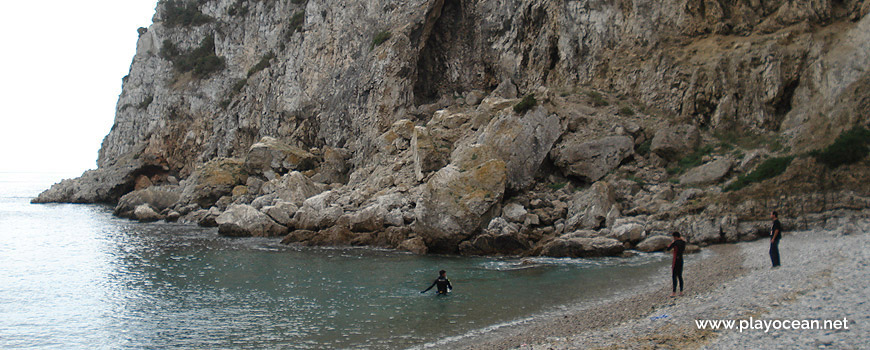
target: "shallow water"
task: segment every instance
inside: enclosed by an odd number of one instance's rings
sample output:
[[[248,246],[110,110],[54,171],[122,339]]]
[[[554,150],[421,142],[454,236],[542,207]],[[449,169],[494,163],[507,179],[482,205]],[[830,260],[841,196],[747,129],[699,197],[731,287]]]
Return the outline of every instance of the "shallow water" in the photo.
[[[373,249],[316,249],[280,245],[277,239],[221,237],[212,229],[165,223],[142,224],[111,216],[111,208],[103,206],[58,204],[30,205],[30,198],[59,178],[57,174],[0,173],[0,348],[350,348],[391,349],[417,346],[553,310],[566,303],[599,300],[658,276],[668,261],[664,254],[646,254],[628,259],[533,259],[534,264],[524,264],[518,259],[501,259],[414,255]],[[433,292],[420,294],[435,278],[439,269],[445,269],[455,289],[448,297],[436,297]]]

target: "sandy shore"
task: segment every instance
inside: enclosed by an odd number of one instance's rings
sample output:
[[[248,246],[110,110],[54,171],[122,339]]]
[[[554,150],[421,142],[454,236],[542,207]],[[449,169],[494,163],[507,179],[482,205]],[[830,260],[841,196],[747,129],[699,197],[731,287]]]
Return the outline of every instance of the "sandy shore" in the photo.
[[[613,349],[633,348],[642,349],[667,348],[861,348],[870,343],[870,280],[867,273],[870,262],[870,244],[866,230],[870,224],[865,222],[854,227],[866,228],[843,235],[839,232],[814,231],[787,233],[780,245],[783,266],[772,270],[767,252],[770,243],[766,240],[708,247],[708,254],[688,260],[684,273],[687,289],[684,297],[670,298],[670,274],[663,274],[660,282],[640,288],[636,292],[612,300],[554,315],[537,317],[530,321],[490,332],[464,343],[466,349]],[[695,321],[708,319],[747,320],[751,317],[755,320],[848,320],[849,329],[833,330],[721,330],[699,329]]]

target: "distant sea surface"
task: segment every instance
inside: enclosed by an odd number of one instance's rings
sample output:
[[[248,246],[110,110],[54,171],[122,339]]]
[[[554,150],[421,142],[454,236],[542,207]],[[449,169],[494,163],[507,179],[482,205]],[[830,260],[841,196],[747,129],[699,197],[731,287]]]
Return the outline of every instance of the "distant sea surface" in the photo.
[[[0,348],[31,349],[279,348],[290,349],[394,349],[426,347],[559,309],[565,305],[601,300],[655,278],[667,278],[661,274],[669,259],[663,254],[645,254],[625,259],[533,259],[534,265],[522,264],[520,259],[421,256],[376,249],[306,248],[280,245],[279,239],[219,237],[216,230],[178,224],[135,222],[111,216],[111,207],[99,205],[29,204],[30,199],[62,178],[62,174],[0,173]],[[431,284],[443,268],[455,288],[446,298],[419,292]]]

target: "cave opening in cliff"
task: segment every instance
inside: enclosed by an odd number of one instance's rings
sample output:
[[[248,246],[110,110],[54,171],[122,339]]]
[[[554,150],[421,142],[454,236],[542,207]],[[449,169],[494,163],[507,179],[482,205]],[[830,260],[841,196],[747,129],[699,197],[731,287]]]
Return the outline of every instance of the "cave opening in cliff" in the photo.
[[[443,96],[453,95],[476,88],[486,88],[486,82],[491,80],[492,70],[486,65],[482,55],[483,50],[478,43],[475,27],[478,21],[473,13],[467,0],[444,0],[440,15],[437,19],[428,38],[418,38],[425,41],[417,61],[417,76],[414,85],[415,103],[419,105],[435,102]],[[422,33],[425,23],[417,33]]]

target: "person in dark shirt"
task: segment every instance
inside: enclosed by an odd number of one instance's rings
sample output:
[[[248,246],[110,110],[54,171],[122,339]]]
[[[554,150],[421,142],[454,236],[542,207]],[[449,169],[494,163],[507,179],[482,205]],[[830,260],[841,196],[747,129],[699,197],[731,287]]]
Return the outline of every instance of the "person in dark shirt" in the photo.
[[[667,250],[673,249],[672,272],[672,292],[671,297],[676,297],[677,282],[679,282],[680,296],[683,296],[683,279],[682,275],[683,267],[683,256],[686,246],[686,241],[681,238],[681,234],[678,232],[672,232],[673,239],[672,243],[668,246]]]
[[[770,246],[769,253],[771,260],[773,269],[780,266],[780,258],[778,249],[778,245],[780,240],[782,236],[782,225],[778,219],[778,215],[776,211],[771,212],[772,226],[770,232]]]
[[[432,287],[437,286],[437,295],[445,295],[450,292],[453,288],[449,281],[446,277],[446,271],[442,269],[439,273],[439,277],[426,289],[420,292],[422,293],[429,291]]]

